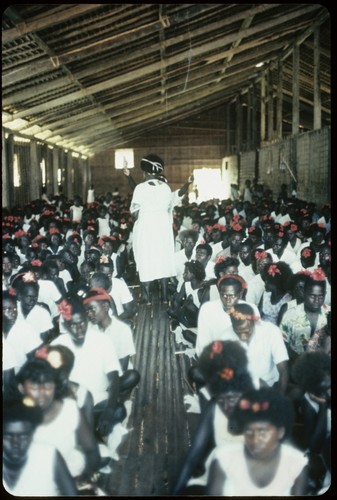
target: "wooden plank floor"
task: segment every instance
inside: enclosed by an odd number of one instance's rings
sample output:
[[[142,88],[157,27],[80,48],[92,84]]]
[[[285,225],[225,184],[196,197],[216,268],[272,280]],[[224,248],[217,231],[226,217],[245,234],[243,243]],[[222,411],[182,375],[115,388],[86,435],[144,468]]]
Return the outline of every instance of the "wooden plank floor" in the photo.
[[[108,495],[123,496],[166,496],[170,495],[189,446],[198,418],[195,414],[187,413],[183,401],[184,394],[192,394],[185,377],[191,362],[186,355],[175,353],[184,349],[184,345],[176,344],[174,334],[170,332],[169,321],[166,311],[167,305],[161,303],[158,291],[154,290],[151,306],[141,305],[135,321],[134,333],[136,352],[133,363],[141,374],[141,381],[131,396],[132,408],[128,423],[128,431],[118,449],[119,461],[111,461],[112,472],[101,476],[99,483]],[[136,299],[139,291],[134,288],[134,295]]]

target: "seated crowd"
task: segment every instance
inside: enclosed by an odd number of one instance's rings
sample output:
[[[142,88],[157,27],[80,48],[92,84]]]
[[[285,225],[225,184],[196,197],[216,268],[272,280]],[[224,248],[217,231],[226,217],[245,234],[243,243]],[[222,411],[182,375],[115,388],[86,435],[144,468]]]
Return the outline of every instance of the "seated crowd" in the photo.
[[[172,211],[176,253],[176,274],[169,279],[167,314],[177,344],[182,344],[192,363],[187,375],[194,391],[199,424],[171,495],[221,495],[248,496],[319,495],[330,486],[331,378],[331,227],[330,210],[327,205],[319,209],[311,202],[284,197],[273,200],[269,190],[251,201],[231,199],[189,203],[187,195]],[[133,220],[129,211],[131,198],[108,192],[85,205],[78,195],[69,201],[62,195],[50,200],[37,199],[25,207],[3,211],[2,255],[3,324],[3,386],[4,412],[3,479],[7,490],[15,495],[73,496],[86,493],[101,494],[95,482],[114,456],[127,419],[127,402],[142,376],[133,366],[135,351],[134,328],[141,303],[133,293],[139,284],[132,248]],[[38,486],[32,479],[37,460],[44,465],[44,480]]]

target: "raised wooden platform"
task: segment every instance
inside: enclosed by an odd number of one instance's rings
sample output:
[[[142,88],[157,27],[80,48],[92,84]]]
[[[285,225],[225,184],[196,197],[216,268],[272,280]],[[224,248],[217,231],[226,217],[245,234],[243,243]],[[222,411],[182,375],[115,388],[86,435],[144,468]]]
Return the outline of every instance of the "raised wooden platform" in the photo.
[[[187,370],[192,364],[187,356],[176,352],[186,349],[182,344],[176,344],[174,334],[170,332],[169,321],[166,311],[167,305],[161,303],[158,292],[154,292],[151,306],[141,305],[135,321],[135,335],[136,353],[133,363],[141,374],[141,381],[131,396],[132,408],[128,423],[129,433],[124,436],[118,451],[120,457],[119,461],[112,460],[110,464],[113,470],[110,474],[102,476],[99,482],[108,495],[125,496],[165,496],[170,495],[189,446],[199,415],[187,413],[183,401],[184,394],[193,394],[187,380]],[[135,290],[134,296],[137,297],[139,292]]]

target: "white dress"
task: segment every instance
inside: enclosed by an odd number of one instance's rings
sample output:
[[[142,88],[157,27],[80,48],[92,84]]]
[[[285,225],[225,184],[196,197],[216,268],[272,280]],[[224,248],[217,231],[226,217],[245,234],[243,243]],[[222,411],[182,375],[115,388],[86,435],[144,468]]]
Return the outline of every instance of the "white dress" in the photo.
[[[289,496],[295,481],[307,463],[307,459],[302,452],[286,444],[281,444],[281,456],[279,465],[274,478],[266,487],[257,487],[251,479],[244,454],[244,447],[242,443],[233,443],[217,448],[214,455],[219,462],[226,475],[226,479],[222,493],[223,496],[246,496],[250,497],[261,496]]]
[[[6,491],[12,495],[22,497],[39,497],[60,496],[60,493],[57,488],[54,478],[54,472],[56,452],[55,447],[49,445],[36,443],[32,442],[28,452],[28,458],[26,463],[15,486],[9,487],[4,479],[3,484]]]
[[[142,183],[137,185],[134,191],[130,209],[132,213],[138,212],[138,218],[134,225],[133,234],[133,248],[135,261],[139,275],[140,281],[145,282],[163,278],[168,278],[176,275],[175,264],[175,254],[173,228],[172,205],[172,193],[168,185],[161,181],[154,179]]]
[[[64,398],[62,408],[60,412],[54,420],[46,424],[39,425],[34,433],[33,442],[42,444],[46,444],[54,446],[60,452],[64,459],[72,476],[75,477],[80,475],[83,471],[85,467],[85,458],[83,454],[77,447],[77,440],[76,433],[79,426],[80,418],[80,411],[75,400],[68,398]]]

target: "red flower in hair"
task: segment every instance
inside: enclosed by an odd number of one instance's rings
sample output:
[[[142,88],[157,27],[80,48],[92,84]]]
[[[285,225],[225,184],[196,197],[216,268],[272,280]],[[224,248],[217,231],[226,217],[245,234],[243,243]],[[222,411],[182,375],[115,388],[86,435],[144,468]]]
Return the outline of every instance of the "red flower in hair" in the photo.
[[[34,353],[35,358],[47,360],[48,356],[48,350],[47,346],[44,346],[40,348]]]
[[[226,380],[231,380],[233,378],[234,374],[234,370],[229,368],[224,368],[219,374],[220,378]]]
[[[39,259],[35,259],[31,261],[31,265],[33,266],[37,266],[38,267],[42,266],[42,261]]]
[[[310,257],[312,253],[310,248],[305,248],[304,250],[303,248],[302,255],[304,258],[308,258]]]
[[[275,277],[276,274],[280,274],[281,276],[281,272],[278,268],[276,264],[271,264],[268,270],[268,274],[273,277]]]
[[[95,228],[93,226],[89,226],[88,225],[87,230],[95,231]]]
[[[38,243],[37,242],[33,242],[32,245],[33,248],[38,248]]]
[[[284,238],[284,232],[281,231],[277,233],[277,236],[281,238]]]
[[[217,264],[225,261],[226,259],[226,258],[222,256],[218,256],[217,258],[216,256],[215,263]]]
[[[34,273],[30,271],[24,273],[22,277],[23,282],[27,283],[28,282],[36,282],[36,278]]]
[[[251,407],[252,411],[255,413],[259,411],[260,411],[261,408],[259,403],[257,402],[256,402],[252,404]]]
[[[11,235],[8,233],[5,234],[1,237],[4,239],[11,239]]]
[[[70,321],[72,318],[72,305],[65,299],[63,299],[58,305],[58,309],[63,318],[67,321]]]
[[[212,230],[217,229],[221,231],[222,232],[226,231],[226,227],[222,225],[217,223],[218,224],[216,224],[212,226]]]
[[[19,230],[15,232],[14,235],[16,239],[17,237],[17,239],[23,236],[27,236],[28,234],[27,232],[22,230]]]
[[[252,226],[248,228],[248,232],[251,233],[255,231],[256,227],[254,226]]]
[[[239,408],[243,410],[245,410],[250,409],[251,405],[249,400],[245,399],[242,399],[239,403]]]
[[[16,292],[15,289],[11,287],[8,291],[10,295],[15,296],[16,296]]]
[[[266,253],[263,249],[263,252],[255,252],[255,259],[258,260],[266,259],[268,256],[267,251]]]
[[[216,341],[212,343],[211,348],[210,359],[213,359],[215,354],[220,354],[222,351],[223,347],[221,342],[220,341]]]
[[[290,226],[290,230],[293,232],[297,232],[298,228],[299,227],[295,224],[291,224]]]
[[[206,226],[206,232],[209,234],[211,234],[213,227],[211,226]]]
[[[311,274],[311,278],[315,281],[325,281],[326,277],[326,276],[324,272],[321,268],[316,268]]]
[[[98,243],[99,246],[103,246],[104,242],[105,241],[101,238],[99,238]]]
[[[233,230],[238,232],[241,231],[242,231],[243,227],[239,224],[237,223],[233,225],[232,228]]]

